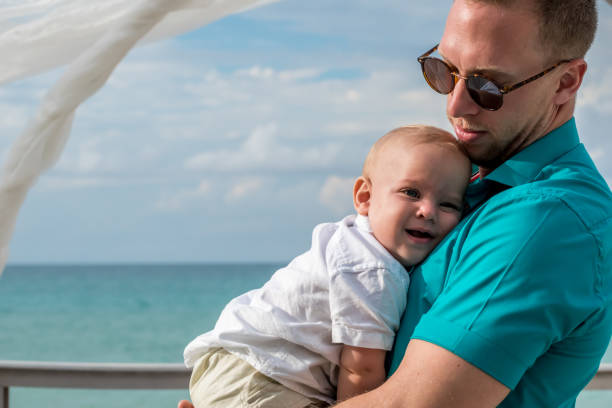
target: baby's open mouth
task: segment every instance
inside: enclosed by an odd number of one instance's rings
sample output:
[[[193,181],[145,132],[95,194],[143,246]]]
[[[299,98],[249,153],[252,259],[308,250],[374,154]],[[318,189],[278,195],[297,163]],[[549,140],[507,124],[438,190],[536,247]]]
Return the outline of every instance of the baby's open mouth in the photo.
[[[417,238],[433,238],[433,237],[429,232],[421,231],[410,229],[406,229],[406,232],[410,235]]]

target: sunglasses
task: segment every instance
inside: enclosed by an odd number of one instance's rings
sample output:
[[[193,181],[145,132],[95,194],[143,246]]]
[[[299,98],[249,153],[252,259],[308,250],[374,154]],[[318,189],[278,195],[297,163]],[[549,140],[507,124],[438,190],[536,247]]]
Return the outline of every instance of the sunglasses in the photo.
[[[572,60],[563,60],[539,73],[527,79],[512,85],[501,87],[496,84],[485,76],[477,73],[465,76],[461,75],[444,61],[435,57],[428,56],[438,49],[439,44],[417,58],[421,66],[424,77],[427,82],[432,89],[441,94],[449,94],[454,89],[455,85],[460,78],[466,80],[466,87],[470,96],[477,105],[484,109],[492,111],[500,109],[503,104],[503,95],[506,94],[540,78],[550,72],[563,63],[569,62]]]

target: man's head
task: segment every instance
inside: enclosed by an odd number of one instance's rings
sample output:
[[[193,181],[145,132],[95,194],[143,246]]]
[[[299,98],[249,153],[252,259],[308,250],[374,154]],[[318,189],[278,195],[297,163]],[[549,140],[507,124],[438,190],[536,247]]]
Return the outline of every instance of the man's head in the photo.
[[[413,265],[422,261],[437,244],[460,220],[463,204],[463,197],[471,172],[471,164],[465,153],[451,134],[438,128],[427,126],[409,126],[396,129],[386,134],[375,143],[366,158],[362,174],[355,183],[353,194],[355,208],[359,214],[368,216],[373,235],[396,259],[406,266]]]
[[[447,115],[458,137],[473,161],[481,167],[481,174],[486,174],[513,155],[571,118],[575,103],[575,96],[586,70],[586,62],[582,59],[592,41],[596,24],[595,0],[550,1],[545,0],[455,0],[448,15],[445,29],[438,50],[447,66],[458,75],[451,78],[456,81],[447,98]],[[466,80],[460,78],[472,75],[486,77],[500,89],[513,89],[503,95],[503,104],[494,111],[487,110],[477,103],[468,90]],[[533,79],[528,83],[511,88],[527,79]],[[536,76],[545,70],[545,75]]]
[[[584,58],[594,39],[597,25],[597,13],[595,0],[531,0],[527,1],[517,0],[471,0],[472,2],[504,7],[508,9],[513,8],[523,8],[536,16],[539,37],[538,42],[541,46],[541,51],[550,57],[550,61],[563,59]]]

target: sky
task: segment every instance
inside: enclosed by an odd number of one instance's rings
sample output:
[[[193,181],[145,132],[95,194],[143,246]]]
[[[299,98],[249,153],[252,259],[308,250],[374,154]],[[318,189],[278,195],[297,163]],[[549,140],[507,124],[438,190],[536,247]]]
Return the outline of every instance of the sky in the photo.
[[[312,228],[319,223],[336,221],[353,212],[351,190],[371,143],[388,131],[398,126],[424,122],[451,130],[445,115],[445,98],[433,92],[424,82],[416,57],[439,42],[450,0],[414,3],[401,0],[313,0],[309,1],[285,0],[229,17],[182,36],[135,48],[118,67],[104,88],[78,108],[70,140],[58,164],[39,179],[22,207],[10,248],[9,264],[62,263],[284,262],[309,249]],[[580,92],[575,116],[582,140],[610,186],[612,179],[612,139],[609,135],[612,115],[612,50],[607,43],[612,36],[612,7],[599,0],[600,20],[596,41],[587,55],[589,67]],[[59,69],[0,87],[0,152],[3,156],[36,111],[39,102],[63,70]]]

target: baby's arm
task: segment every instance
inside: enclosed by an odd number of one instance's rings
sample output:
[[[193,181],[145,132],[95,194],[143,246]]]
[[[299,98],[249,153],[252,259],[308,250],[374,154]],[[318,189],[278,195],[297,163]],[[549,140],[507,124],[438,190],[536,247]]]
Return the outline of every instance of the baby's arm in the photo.
[[[340,361],[340,367],[337,391],[337,400],[341,401],[356,395],[366,392],[375,388],[382,384],[386,377],[386,372],[384,366],[385,356],[386,350],[365,348],[344,345],[341,352]]]

